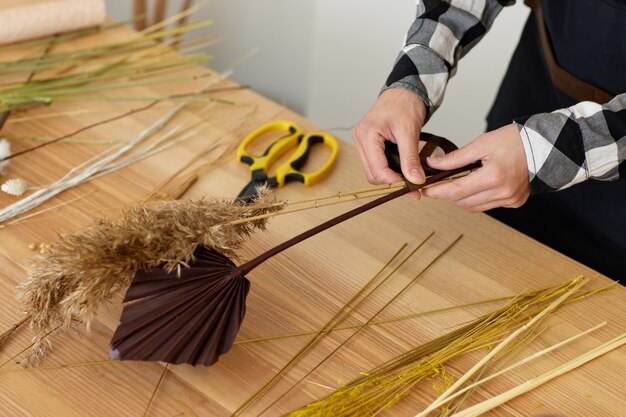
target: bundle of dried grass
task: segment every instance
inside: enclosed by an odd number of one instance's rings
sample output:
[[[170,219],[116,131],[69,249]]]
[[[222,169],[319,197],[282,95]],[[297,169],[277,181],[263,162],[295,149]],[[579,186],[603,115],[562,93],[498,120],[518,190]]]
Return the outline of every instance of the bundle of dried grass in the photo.
[[[288,414],[296,417],[309,416],[373,416],[392,406],[409,394],[412,388],[422,381],[445,376],[445,363],[461,355],[481,349],[495,347],[501,340],[510,340],[523,331],[530,328],[536,329],[536,324],[562,304],[579,298],[574,295],[589,280],[579,277],[546,290],[524,294],[503,307],[460,328],[417,347],[367,372],[329,395]],[[444,378],[444,385],[450,384],[452,380]]]
[[[181,103],[154,122],[135,137],[106,149],[70,170],[61,178],[47,185],[40,187],[32,194],[6,207],[0,208],[0,223],[4,223],[13,218],[37,207],[66,190],[97,178],[117,171],[123,168],[164,151],[178,143],[190,139],[196,133],[192,130],[204,122],[201,120],[194,123],[181,124],[164,133],[150,144],[145,143],[158,134],[186,107],[188,103]],[[216,83],[220,81],[229,74],[224,74],[193,95],[203,94]],[[52,141],[25,150],[10,156],[10,158],[35,150],[45,145],[52,143]],[[212,107],[209,105],[204,108],[203,112],[208,110]],[[143,148],[137,149],[144,144]]]
[[[59,241],[48,251],[36,258],[32,263],[28,279],[20,286],[23,291],[20,298],[38,338],[57,327],[67,328],[74,324],[90,324],[100,304],[111,297],[114,292],[128,286],[137,271],[163,267],[171,271],[190,262],[197,247],[203,245],[214,249],[226,255],[236,257],[236,250],[246,236],[256,229],[264,229],[266,220],[259,220],[233,226],[211,227],[236,219],[246,218],[271,210],[272,194],[266,188],[260,192],[256,206],[243,206],[228,200],[163,201],[138,205],[123,211],[118,219],[104,219],[76,233],[61,235]],[[33,357],[37,358],[43,353],[39,344]]]
[[[523,335],[535,330],[539,322],[556,309],[589,281],[581,276],[571,282],[567,291],[555,300],[550,302],[546,307],[541,307],[539,313],[527,315],[532,318],[512,332],[505,338],[491,349],[484,357],[446,389],[437,400],[415,417],[424,417],[431,411],[437,408],[447,399],[474,376],[488,369],[492,365],[499,360],[498,356],[507,352],[508,346]]]
[[[96,46],[83,47],[78,41],[72,50],[51,51],[52,47],[68,44],[81,38],[118,28],[120,24],[107,25],[97,30],[87,29],[71,34],[50,36],[45,38],[0,48],[0,53],[17,51],[19,57],[12,56],[0,62],[0,129],[12,110],[57,102],[126,101],[149,101],[157,99],[162,101],[211,102],[207,97],[138,97],[134,94],[120,96],[106,93],[136,87],[194,80],[208,75],[193,75],[187,74],[166,76],[178,71],[209,62],[212,56],[202,53],[191,53],[215,42],[211,37],[205,37],[178,44],[181,37],[187,34],[195,33],[212,25],[208,20],[187,23],[186,19],[198,10],[199,6],[194,6],[137,34],[130,34],[123,40],[104,43],[95,40]],[[43,56],[37,49],[34,54],[28,51],[32,48],[44,48]],[[182,23],[172,28],[166,26],[177,22]]]

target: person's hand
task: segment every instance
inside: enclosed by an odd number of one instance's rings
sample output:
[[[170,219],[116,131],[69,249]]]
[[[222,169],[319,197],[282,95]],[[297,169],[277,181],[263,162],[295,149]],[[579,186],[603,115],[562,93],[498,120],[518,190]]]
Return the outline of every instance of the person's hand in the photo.
[[[403,175],[411,182],[418,184],[425,182],[425,176],[419,160],[418,145],[421,129],[425,121],[427,110],[422,100],[412,92],[397,88],[386,90],[382,93],[369,111],[354,129],[353,135],[359,154],[364,172],[369,182],[373,184],[386,184],[400,181],[401,177],[388,167],[387,159],[384,154],[384,144],[385,140],[391,141],[397,144],[400,157]],[[412,193],[414,198],[419,199],[419,193]]]
[[[479,212],[498,207],[517,208],[524,204],[530,195],[530,187],[525,152],[520,135],[516,126],[512,124],[481,135],[463,148],[440,157],[428,158],[427,162],[430,167],[442,170],[448,170],[461,167],[476,161],[482,161],[483,166],[475,171],[464,177],[423,190],[423,195],[431,198],[452,200],[460,207],[472,212]]]

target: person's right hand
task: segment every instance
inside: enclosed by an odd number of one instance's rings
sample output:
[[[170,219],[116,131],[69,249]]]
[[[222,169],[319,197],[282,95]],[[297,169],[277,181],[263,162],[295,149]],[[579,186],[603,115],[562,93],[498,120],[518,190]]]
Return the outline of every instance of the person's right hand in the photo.
[[[420,184],[425,181],[425,175],[420,163],[418,151],[418,145],[421,129],[425,121],[427,112],[426,107],[420,97],[409,91],[398,88],[392,88],[384,91],[353,131],[353,136],[357,146],[365,174],[369,182],[373,184],[384,184],[396,182],[401,180],[400,176],[389,168],[384,152],[384,142],[388,140],[397,144],[401,162],[402,172],[406,179],[413,183]],[[419,198],[419,193],[415,193],[414,197]]]

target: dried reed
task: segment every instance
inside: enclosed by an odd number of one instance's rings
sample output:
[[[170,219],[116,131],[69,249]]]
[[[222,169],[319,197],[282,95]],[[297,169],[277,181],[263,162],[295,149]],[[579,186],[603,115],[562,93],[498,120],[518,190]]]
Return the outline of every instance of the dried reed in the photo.
[[[27,322],[30,318],[31,317],[27,315],[14,324],[8,329],[0,333],[0,351],[2,351],[7,342],[11,335]]]
[[[7,121],[7,125],[34,122],[32,121],[79,115],[92,114],[119,113],[119,107],[103,106],[101,107],[75,109],[63,111],[43,113],[30,115],[25,111],[20,115],[14,115]],[[77,133],[73,133],[68,137],[61,140],[61,141],[69,143],[94,144],[110,143],[110,140],[104,141],[100,141],[96,139],[83,139],[75,137]],[[234,85],[232,86],[220,87],[212,88],[206,91],[205,95],[225,92],[249,89],[250,87],[246,85]],[[7,140],[25,140],[42,141],[47,142],[55,139],[51,138],[37,137],[19,137],[5,136]],[[171,101],[177,98],[188,97],[196,94],[195,92],[190,94],[181,94],[170,97]],[[121,139],[113,139],[113,141],[121,141]],[[162,101],[157,101],[156,105]]]
[[[218,142],[211,145],[199,152],[184,165],[178,169],[163,181],[142,199],[143,202],[152,200],[167,199],[177,199],[183,196],[188,190],[198,179],[202,175],[218,164],[222,162],[235,151],[238,145],[238,141],[233,141],[225,146],[223,150],[216,157],[202,163],[192,169],[192,167],[218,148],[219,140]],[[240,125],[244,124],[247,119],[256,113],[256,108],[255,108],[241,119]],[[280,208],[277,204],[272,208]]]
[[[476,306],[504,301],[508,301],[517,297],[500,297],[497,298],[458,305],[420,312],[397,316],[386,319],[376,320],[366,323],[351,325],[337,326],[331,329],[324,331],[324,329],[313,330],[276,335],[247,339],[238,340],[233,344],[245,344],[285,339],[313,335],[322,332],[330,333],[345,330],[353,330],[368,327],[388,324],[400,321],[408,320],[424,316],[438,314],[444,312]]]
[[[11,155],[11,146],[9,141],[3,138],[0,138],[0,175],[4,175],[9,163],[8,159]]]
[[[30,219],[33,220],[46,220],[46,218],[40,219],[33,219],[33,218],[45,213],[56,210],[60,208],[68,205],[76,201],[84,198],[97,192],[99,190],[94,190],[94,191],[72,198],[68,200],[51,206],[41,210],[36,211],[12,220],[0,225],[0,230],[9,226],[21,223]]]
[[[296,201],[289,201],[287,200],[275,202],[273,206],[280,206],[283,210],[261,214],[253,218],[234,220],[227,225],[235,225],[245,222],[271,218],[276,216],[329,206],[337,204],[351,202],[362,199],[382,196],[406,187],[406,182],[396,182],[398,183],[387,184],[349,191],[340,191],[331,195]],[[468,172],[435,181],[426,185],[415,186],[421,189],[425,189],[441,183],[453,180],[469,174]]]
[[[163,134],[159,139],[139,150],[135,149],[144,143],[163,129],[178,113],[184,109],[187,103],[181,103],[147,128],[138,135],[127,142],[115,145],[70,170],[60,179],[39,189],[35,192],[15,203],[0,210],[0,223],[5,222],[38,206],[64,191],[68,189],[115,171],[161,152],[180,142],[191,138],[194,133],[190,130],[204,121],[202,120],[187,126],[180,125]],[[219,82],[223,77],[214,80],[197,94],[201,94],[210,89],[214,83]]]
[[[452,417],[474,417],[479,416],[503,404],[508,401],[517,397],[553,379],[579,367],[601,356],[626,344],[626,332],[611,340],[541,375],[527,381],[513,388],[494,397],[452,415]]]

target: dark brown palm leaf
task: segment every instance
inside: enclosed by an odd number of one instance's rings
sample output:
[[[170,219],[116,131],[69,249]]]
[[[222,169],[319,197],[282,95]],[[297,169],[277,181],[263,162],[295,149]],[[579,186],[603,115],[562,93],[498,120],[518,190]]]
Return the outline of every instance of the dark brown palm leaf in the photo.
[[[176,364],[183,363],[208,366],[216,362],[219,356],[231,348],[245,314],[245,300],[251,285],[231,260],[210,248],[200,246],[194,254],[194,260],[190,268],[168,272],[163,267],[137,273],[124,299],[127,304],[123,312],[120,325],[113,336],[111,358],[116,359],[132,358],[147,361],[163,361]]]
[[[420,186],[410,185],[372,201],[321,224],[275,247],[237,268],[229,259],[213,250],[204,248],[198,249],[188,268],[168,273],[161,267],[136,274],[127,293],[121,321],[112,339],[112,357],[123,360],[162,361],[172,363],[188,363],[194,365],[210,365],[231,348],[245,313],[245,299],[250,285],[245,275],[266,260],[288,248],[320,232],[393,199],[456,174],[480,166],[473,164],[456,170],[441,172],[430,177]]]

